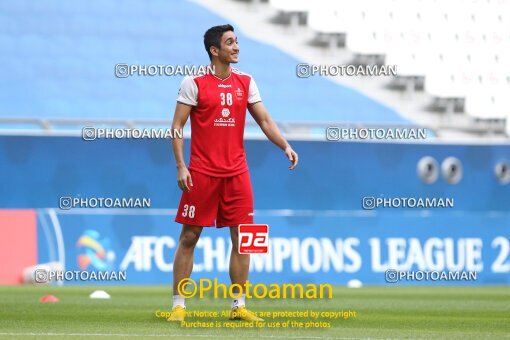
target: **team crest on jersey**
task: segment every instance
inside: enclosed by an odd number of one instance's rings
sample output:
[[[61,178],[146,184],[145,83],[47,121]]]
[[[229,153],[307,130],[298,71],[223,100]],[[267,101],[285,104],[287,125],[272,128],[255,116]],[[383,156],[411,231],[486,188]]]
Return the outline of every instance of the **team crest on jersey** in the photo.
[[[237,99],[242,99],[242,98],[244,94],[244,92],[239,88],[233,92],[235,93]]]

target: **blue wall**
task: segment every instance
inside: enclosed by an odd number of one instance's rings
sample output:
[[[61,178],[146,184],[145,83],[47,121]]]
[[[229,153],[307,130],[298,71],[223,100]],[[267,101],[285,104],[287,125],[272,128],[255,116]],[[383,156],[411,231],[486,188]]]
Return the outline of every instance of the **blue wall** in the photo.
[[[291,143],[300,155],[300,165],[293,173],[287,169],[288,161],[280,150],[266,141],[249,140],[244,143],[251,172],[257,209],[285,209],[360,210],[362,196],[421,196],[454,197],[456,211],[510,211],[510,185],[499,185],[494,176],[494,166],[500,159],[510,161],[510,145],[465,145],[323,142],[310,142],[296,141]],[[175,180],[176,176],[170,140],[105,140],[85,141],[80,138],[64,137],[12,137],[2,136],[0,140],[0,164],[2,171],[0,182],[0,208],[26,208],[57,207],[59,196],[70,196],[151,197],[152,208],[176,208],[180,195]],[[434,157],[440,164],[446,157],[455,156],[463,162],[464,172],[461,182],[456,185],[450,185],[440,178],[433,184],[428,185],[421,182],[417,176],[416,165],[421,158],[428,155]],[[186,142],[186,157],[189,148]],[[392,211],[381,210],[382,214]]]

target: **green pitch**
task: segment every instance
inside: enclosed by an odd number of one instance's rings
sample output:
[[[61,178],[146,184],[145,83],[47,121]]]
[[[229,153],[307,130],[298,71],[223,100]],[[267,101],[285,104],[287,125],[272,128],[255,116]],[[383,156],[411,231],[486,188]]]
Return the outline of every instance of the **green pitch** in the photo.
[[[180,324],[171,323],[155,316],[155,311],[170,311],[171,300],[169,287],[154,286],[142,287],[11,287],[1,286],[0,291],[0,338],[102,338],[156,338],[184,336],[188,338],[302,338],[423,338],[466,338],[510,338],[510,287],[366,287],[359,289],[335,288],[332,300],[250,300],[248,307],[257,312],[270,312],[277,311],[290,312],[311,310],[315,312],[328,311],[356,311],[356,317],[331,319],[319,318],[315,322],[329,322],[329,328],[281,328],[287,321],[306,322],[311,318],[304,319],[284,317],[266,318],[264,326],[260,328],[182,328]],[[188,301],[188,311],[206,311],[219,313],[229,308],[230,301],[208,297],[201,299],[195,298]],[[186,319],[191,323],[195,321],[218,325],[228,325],[228,318],[192,317]],[[112,296],[112,300],[92,300],[87,297],[94,289],[104,289]],[[46,294],[53,294],[60,299],[60,303],[40,303],[37,299]],[[268,328],[270,323],[274,326],[279,323],[279,328]]]

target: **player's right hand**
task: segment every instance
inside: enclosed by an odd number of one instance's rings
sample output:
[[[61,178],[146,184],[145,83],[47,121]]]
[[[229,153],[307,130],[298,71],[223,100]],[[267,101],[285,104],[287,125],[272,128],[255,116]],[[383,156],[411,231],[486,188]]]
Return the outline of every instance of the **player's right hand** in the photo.
[[[284,149],[285,154],[292,164],[289,167],[290,170],[292,170],[297,166],[298,162],[298,154],[292,149],[290,145]]]
[[[179,167],[178,168],[177,177],[178,185],[181,190],[185,192],[189,192],[191,190],[190,187],[193,187],[193,184],[191,176],[186,166],[181,166]]]

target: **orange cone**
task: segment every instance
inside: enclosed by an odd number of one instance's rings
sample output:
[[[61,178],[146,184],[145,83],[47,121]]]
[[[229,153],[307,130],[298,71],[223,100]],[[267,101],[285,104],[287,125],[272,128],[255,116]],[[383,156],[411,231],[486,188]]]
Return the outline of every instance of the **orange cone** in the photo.
[[[49,302],[53,302],[54,303],[59,302],[59,300],[56,296],[52,295],[45,295],[39,299],[39,302],[45,303]]]

